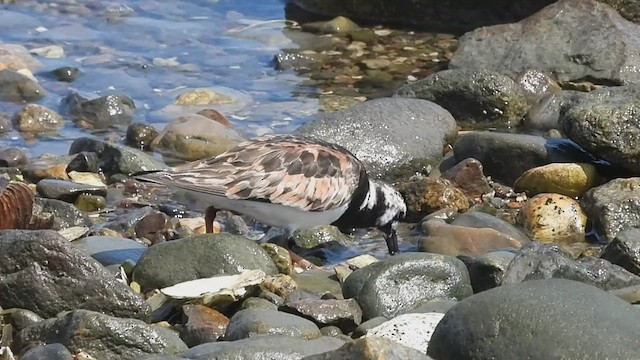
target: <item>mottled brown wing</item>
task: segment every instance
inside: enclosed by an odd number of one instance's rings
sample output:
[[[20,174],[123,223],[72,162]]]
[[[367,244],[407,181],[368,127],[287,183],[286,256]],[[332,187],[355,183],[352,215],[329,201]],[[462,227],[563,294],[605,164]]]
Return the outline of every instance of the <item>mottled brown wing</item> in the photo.
[[[157,182],[183,189],[207,194],[225,196],[233,199],[266,200],[272,203],[287,205],[309,211],[320,211],[333,209],[347,205],[365,172],[363,165],[350,153],[339,146],[311,139],[287,136],[271,136],[241,144],[237,147],[212,159],[187,164],[177,167],[170,173],[152,174]]]

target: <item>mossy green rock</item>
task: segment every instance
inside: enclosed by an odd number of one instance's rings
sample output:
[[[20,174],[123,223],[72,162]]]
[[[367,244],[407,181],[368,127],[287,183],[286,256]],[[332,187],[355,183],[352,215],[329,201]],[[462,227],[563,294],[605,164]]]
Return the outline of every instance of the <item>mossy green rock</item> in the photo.
[[[593,165],[584,163],[554,163],[530,169],[516,180],[514,187],[516,191],[528,191],[533,195],[541,193],[556,193],[572,197],[577,197],[583,194],[592,187],[596,185],[598,177],[596,169]]]
[[[145,289],[162,288],[186,281],[221,275],[229,275],[238,274],[247,270],[261,270],[268,274],[275,274],[279,271],[273,261],[264,249],[254,242],[242,236],[227,234],[208,234],[162,243],[153,246],[142,256],[133,272],[133,279]]]

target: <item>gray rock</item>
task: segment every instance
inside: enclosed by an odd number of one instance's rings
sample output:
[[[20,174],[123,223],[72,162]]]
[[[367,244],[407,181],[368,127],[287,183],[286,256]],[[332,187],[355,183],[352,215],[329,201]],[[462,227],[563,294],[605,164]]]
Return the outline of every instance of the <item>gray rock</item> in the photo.
[[[388,318],[382,316],[378,316],[363,322],[353,331],[351,335],[353,339],[357,339],[367,334],[369,330],[378,326],[388,321]]]
[[[242,302],[240,310],[249,309],[257,309],[270,310],[277,311],[279,306],[270,301],[262,298],[256,297],[249,297]]]
[[[562,91],[560,87],[550,76],[543,72],[532,69],[528,69],[523,72],[517,77],[516,81],[523,91],[529,105],[534,105],[544,98],[551,94]]]
[[[133,119],[135,111],[135,105],[133,101],[129,96],[122,94],[113,94],[104,96],[89,100],[75,93],[62,100],[67,110],[76,120],[86,122],[91,128],[102,129],[112,127],[121,127],[129,125]]]
[[[149,325],[139,320],[118,318],[91,311],[81,310],[76,310],[64,314],[23,330],[18,335],[18,342],[24,345],[32,341],[43,341],[47,343],[61,343],[74,353],[83,351],[97,359],[105,360],[128,359],[136,359],[143,355],[159,353],[173,355],[186,350],[187,346],[183,343],[175,332],[158,326]]]
[[[605,88],[587,93],[577,93],[573,100],[563,105],[560,115],[559,124],[564,133],[571,139],[593,154],[612,163],[617,164],[635,173],[640,173],[640,149],[636,145],[640,140],[640,125],[635,114],[640,105],[640,86],[635,85]]]
[[[478,258],[472,260],[468,267],[471,283],[475,294],[501,285],[504,274],[510,263],[514,259],[516,255],[513,251],[496,251],[488,253]]]
[[[57,343],[53,343],[33,348],[24,353],[20,358],[22,360],[74,360],[74,357],[64,345]]]
[[[506,221],[495,216],[481,211],[470,211],[457,215],[450,224],[455,225],[476,228],[491,228],[504,234],[508,235],[524,244],[532,240],[523,232],[523,231]]]
[[[277,274],[277,268],[264,249],[254,242],[241,236],[226,234],[207,234],[158,244],[149,248],[139,261],[133,272],[133,279],[146,289],[162,288],[186,281],[220,275],[228,275],[237,274],[243,271],[257,269],[262,270],[269,274]]]
[[[404,86],[396,92],[396,96],[429,100],[443,107],[451,113],[459,125],[479,127],[509,127],[518,126],[528,107],[527,100],[520,86],[510,78],[495,71],[467,69],[441,71],[422,79]]]
[[[139,242],[130,239],[105,236],[89,236],[74,241],[71,243],[73,247],[80,249],[89,255],[101,264],[111,270],[115,270],[123,263],[128,260],[135,264],[139,259],[147,250],[147,246]]]
[[[557,129],[559,128],[559,121],[561,108],[567,97],[566,95],[567,91],[562,92],[557,92],[548,94],[541,99],[529,109],[522,123],[523,128],[530,133],[544,133],[550,130]]]
[[[142,150],[151,150],[151,144],[155,138],[160,134],[152,125],[141,123],[134,123],[128,126],[126,134],[126,141],[129,146]]]
[[[559,81],[579,81],[587,79],[604,84],[623,84],[640,82],[635,69],[640,65],[640,46],[635,40],[634,35],[640,27],[625,20],[612,8],[596,1],[562,0],[549,6],[532,16],[517,23],[499,25],[477,29],[461,37],[459,47],[450,63],[450,68],[464,68],[485,69],[499,71],[514,77],[519,73],[529,69],[536,69],[556,76]]]
[[[113,219],[97,226],[101,228],[105,228],[113,230],[120,233],[129,233],[134,234],[136,225],[144,218],[149,215],[161,213],[159,211],[149,206],[145,206],[137,209],[122,211]]]
[[[67,240],[54,231],[48,230],[32,231],[13,230],[0,232],[0,251],[3,255],[3,260],[0,264],[0,291],[3,295],[0,299],[0,306],[7,308],[15,307],[31,310],[43,317],[51,317],[62,311],[74,309],[88,309],[123,317],[146,318],[149,311],[148,305],[127,286],[119,282],[101,265],[80,251],[73,248]]]
[[[231,318],[224,337],[228,341],[233,341],[261,335],[282,335],[309,340],[317,338],[321,336],[319,329],[313,322],[302,317],[283,312],[277,311],[257,309],[246,309],[238,312]]]
[[[345,110],[322,114],[316,119],[296,130],[296,134],[310,136],[341,145],[348,149],[368,166],[373,176],[399,177],[421,171],[441,160],[443,146],[451,141],[457,134],[456,123],[450,113],[438,105],[425,100],[415,99],[383,98],[365,102]]]
[[[30,326],[35,325],[43,320],[43,318],[37,314],[32,311],[24,309],[5,309],[4,314],[9,316],[11,325],[13,326],[15,331],[19,331]]]
[[[305,299],[286,303],[287,311],[291,311],[295,314],[305,317],[313,321],[319,326],[335,325],[341,329],[343,333],[348,333],[354,330],[362,321],[362,311],[357,302],[353,299],[347,299],[343,300],[337,299]]]
[[[385,338],[379,337],[373,337],[369,338],[365,337],[346,344],[336,350],[329,351],[324,353],[305,357],[304,360],[340,360],[345,359],[354,360],[377,359],[400,360],[408,359],[417,360],[427,360],[431,358],[415,349],[414,349]]]
[[[640,227],[638,228],[630,228],[623,230],[617,234],[613,241],[608,244],[603,250],[601,257],[606,260],[614,264],[621,266],[633,274],[640,275]]]
[[[69,67],[65,66],[52,70],[51,73],[56,80],[66,82],[72,82],[74,81],[83,75],[80,69],[73,67]]]
[[[605,260],[591,257],[583,257],[576,261],[572,259],[570,254],[557,245],[549,244],[542,244],[535,242],[524,246],[515,256],[504,273],[503,284],[512,284],[537,279],[562,278],[581,282],[598,287],[604,290],[612,290],[640,284],[640,278],[619,266],[612,264]]]
[[[0,167],[14,167],[21,166],[26,164],[28,160],[26,153],[22,150],[18,148],[7,148],[0,150]]]
[[[413,309],[411,309],[403,313],[433,313],[431,312],[440,313],[445,313],[459,302],[452,300],[435,300],[426,303]]]
[[[30,102],[39,100],[48,94],[35,80],[11,70],[5,69],[0,71],[0,101],[9,101],[18,103],[23,101]]]
[[[265,336],[260,336],[229,342],[225,341],[198,345],[181,354],[184,358],[204,360],[243,360],[266,359],[291,360],[299,360],[306,356],[320,353],[336,349],[343,345],[345,341],[332,337],[321,337],[311,340],[307,340],[280,335],[269,335]]]
[[[586,192],[581,201],[581,206],[587,216],[591,221],[594,229],[598,235],[608,242],[612,241],[622,229],[630,227],[640,227],[640,190],[640,177],[623,179],[621,178],[610,181],[600,186],[593,188]]]
[[[60,200],[68,202],[74,202],[79,195],[86,194],[105,196],[107,192],[105,186],[96,186],[77,183],[70,181],[54,179],[43,179],[38,182],[36,188],[39,194],[47,198]]]
[[[454,145],[454,153],[456,161],[459,162],[470,157],[476,158],[482,163],[485,174],[500,182],[510,185],[528,169],[554,162],[580,162],[593,163],[598,161],[572,141],[561,139],[547,139],[538,136],[518,134],[489,132],[480,131],[470,133],[460,137]]]
[[[76,226],[91,226],[92,224],[90,219],[76,207],[72,204],[59,200],[36,197],[33,209],[34,214],[52,214],[54,217],[53,229],[58,230]]]
[[[100,166],[103,171],[111,174],[116,173],[120,173],[128,175],[138,172],[160,170],[165,169],[167,166],[158,160],[147,154],[139,150],[115,143],[109,143],[101,140],[84,137],[74,140],[70,147],[69,154],[76,154],[82,152],[95,152],[100,160]]]
[[[401,313],[433,300],[459,300],[473,294],[466,266],[456,258],[448,256],[425,253],[404,253],[370,265],[355,271],[348,277],[343,285],[343,293],[346,298],[355,298],[363,309],[365,320],[378,316],[393,317]]]
[[[47,132],[56,131],[64,127],[64,118],[53,110],[38,104],[30,104],[25,106],[22,110],[15,114],[13,119],[18,129],[22,132]]]
[[[562,279],[528,281],[515,285],[503,286],[480,293],[464,300],[448,312],[436,328],[429,345],[428,354],[439,360],[493,359],[497,360],[516,359],[544,360],[551,359],[636,359],[640,343],[637,333],[640,329],[640,313],[622,300],[590,285]]]

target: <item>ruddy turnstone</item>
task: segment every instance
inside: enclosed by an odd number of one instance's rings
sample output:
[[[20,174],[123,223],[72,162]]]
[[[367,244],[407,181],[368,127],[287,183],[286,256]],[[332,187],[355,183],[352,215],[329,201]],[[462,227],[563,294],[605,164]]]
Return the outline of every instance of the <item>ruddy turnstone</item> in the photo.
[[[375,227],[383,231],[390,255],[399,252],[396,231],[397,222],[405,216],[406,206],[402,196],[389,185],[370,179],[362,163],[352,153],[340,146],[311,138],[288,136],[267,136],[240,144],[234,148],[215,157],[178,166],[169,171],[156,172],[133,176],[138,180],[165,185],[173,191],[174,199],[197,211],[205,211],[206,232],[212,232],[214,216],[217,210],[227,210],[246,215],[264,224],[287,229],[291,233],[295,230],[330,224],[336,225],[342,230],[347,229]]]

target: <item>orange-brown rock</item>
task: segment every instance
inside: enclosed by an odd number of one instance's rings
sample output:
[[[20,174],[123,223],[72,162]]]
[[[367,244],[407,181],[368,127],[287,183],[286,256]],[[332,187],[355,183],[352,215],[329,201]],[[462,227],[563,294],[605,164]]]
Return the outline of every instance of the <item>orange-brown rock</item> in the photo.
[[[187,304],[182,307],[184,317],[186,321],[180,335],[181,339],[190,347],[209,342],[215,342],[223,336],[229,323],[229,319],[219,312],[206,306],[198,304]]]
[[[417,221],[426,215],[438,210],[445,208],[452,208],[459,212],[463,212],[469,209],[470,204],[465,194],[459,189],[454,186],[451,181],[440,178],[425,178],[419,180],[403,182],[397,185],[397,188],[404,198],[407,205],[407,221]]]

